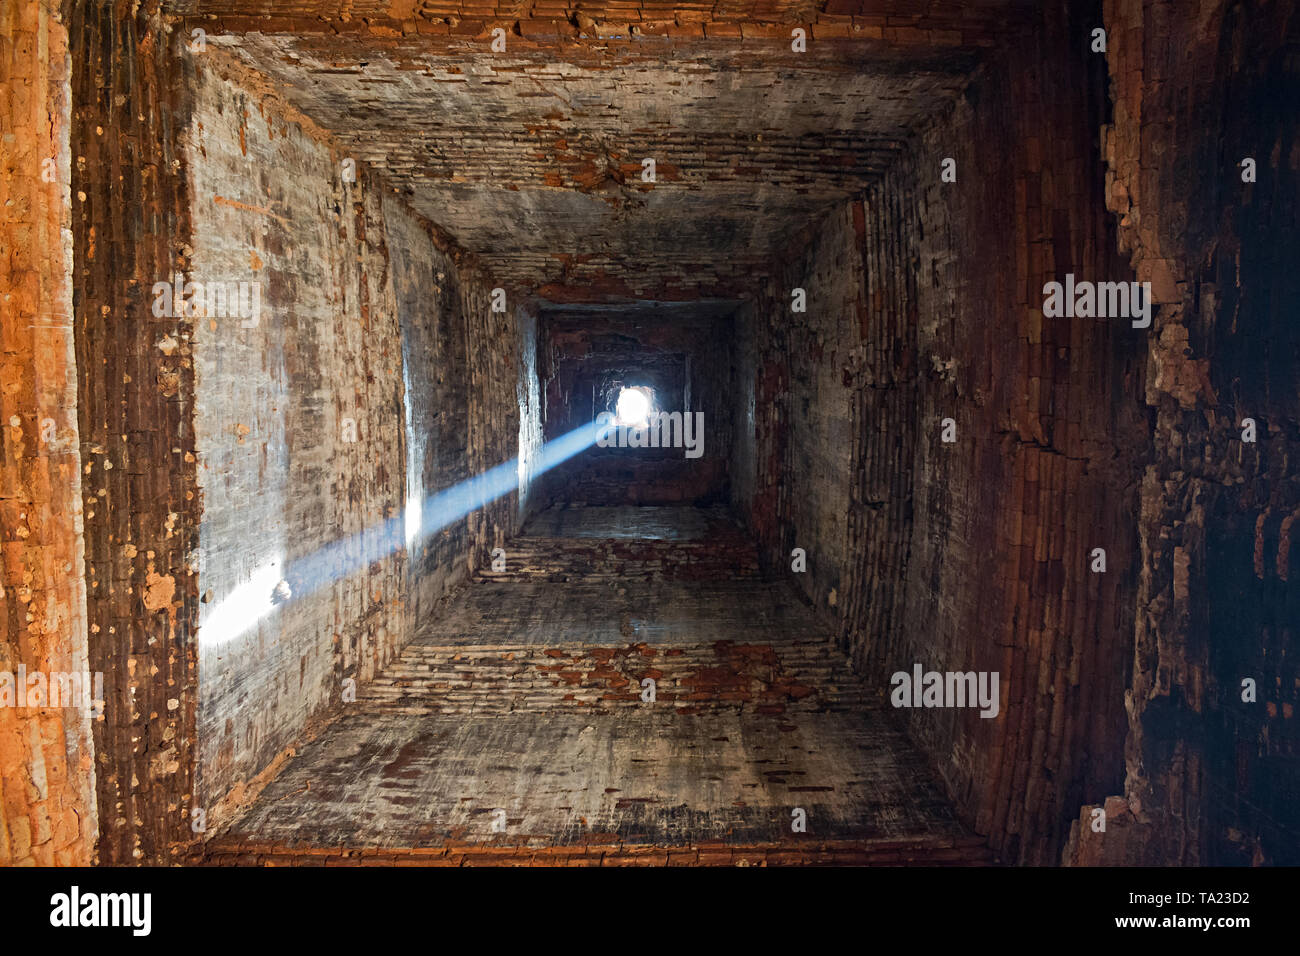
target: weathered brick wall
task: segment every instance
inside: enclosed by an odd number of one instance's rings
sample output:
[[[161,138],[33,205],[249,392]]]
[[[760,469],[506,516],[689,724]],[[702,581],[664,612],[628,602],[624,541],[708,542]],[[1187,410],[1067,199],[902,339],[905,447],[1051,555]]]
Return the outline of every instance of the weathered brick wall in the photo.
[[[800,237],[780,278],[763,286],[755,302],[742,311],[733,380],[737,406],[732,465],[736,504],[758,537],[767,567],[792,578],[838,629],[859,670],[879,670],[903,627],[902,609],[911,538],[919,410],[917,352],[918,177],[922,170],[909,166],[861,199],[839,205]],[[806,552],[807,571],[792,571],[792,549]],[[793,312],[793,291],[803,289],[808,311]]]
[[[999,670],[1003,711],[995,721],[957,710],[908,711],[910,732],[938,764],[962,812],[1007,860],[1055,862],[1071,817],[1080,816],[1068,862],[1297,862],[1293,633],[1297,612],[1290,544],[1300,505],[1293,455],[1298,417],[1296,221],[1295,2],[1107,0],[1103,6],[1052,3],[1030,34],[996,48],[964,98],[890,154],[886,179],[853,201],[830,208],[763,280],[741,283],[753,263],[728,259],[727,280],[752,299],[736,315],[736,348],[693,347],[695,378],[736,408],[728,477],[771,568],[788,574],[792,546],[808,550],[809,572],[796,578],[880,692],[895,669]],[[2,489],[4,661],[105,673],[104,720],[0,710],[0,861],[77,862],[90,858],[97,809],[103,862],[168,861],[196,839],[188,819],[262,773],[351,676],[364,680],[402,644],[420,618],[518,525],[521,495],[506,495],[470,517],[429,515],[406,560],[407,507],[501,464],[537,462],[542,404],[533,317],[513,296],[505,314],[489,309],[490,278],[363,168],[357,185],[340,181],[338,144],[292,117],[257,78],[220,79],[217,51],[189,56],[160,23],[156,1],[67,4],[70,96],[60,88],[61,30],[40,4],[7,5],[0,17],[6,120],[33,133],[3,142],[3,432]],[[1044,319],[1041,286],[1068,273],[1092,280],[1151,279],[1160,308],[1151,331],[1131,331],[1124,320]],[[152,314],[154,283],[174,276],[263,280],[260,324]],[[270,584],[280,558],[294,599],[224,639],[211,616],[247,581]],[[853,4],[817,21],[812,39],[862,34],[899,43],[959,42],[937,27],[876,25]],[[684,36],[758,38],[748,25],[687,20],[666,25]],[[631,475],[633,486],[684,495],[682,479]],[[615,293],[626,289],[582,266],[567,277]],[[1109,831],[1092,834],[1088,811],[1108,794]],[[1110,48],[1104,59],[1087,46],[1104,13]],[[1107,573],[1088,572],[1092,547],[1107,549]],[[394,39],[404,24],[348,26]],[[1258,161],[1258,183],[1241,182],[1241,157]],[[72,289],[61,271],[70,214]],[[789,310],[794,286],[807,290],[808,313]],[[957,183],[939,181],[942,158],[956,159]],[[450,25],[423,21],[414,32],[450,36]],[[53,157],[57,182],[39,180],[39,160]],[[1257,421],[1259,442],[1240,441],[1245,416]],[[1244,677],[1257,681],[1258,702],[1240,701]],[[956,443],[940,442],[941,419],[955,420]],[[344,441],[343,418],[355,420],[358,442]],[[1107,64],[1114,117],[1104,115]],[[560,20],[546,37],[580,30]]]
[[[1294,2],[1243,3],[1208,0],[1188,5],[1148,0],[1107,0],[1104,6],[1114,123],[1105,129],[1108,203],[1117,217],[1119,242],[1139,276],[1152,280],[1159,307],[1147,344],[1146,402],[1154,416],[1151,456],[1143,476],[1138,523],[1141,542],[1138,614],[1128,701],[1127,775],[1122,794],[1105,801],[1109,824],[1104,835],[1091,830],[1091,807],[1085,807],[1066,859],[1080,863],[1154,862],[1189,865],[1300,863],[1296,706],[1300,686],[1293,644],[1300,613],[1292,539],[1300,511],[1300,482],[1294,460],[1300,433],[1300,326],[1296,323],[1300,150],[1294,105],[1300,97],[1300,12]],[[1257,164],[1255,183],[1243,182],[1241,161],[1250,156]],[[1243,442],[1243,418],[1257,421],[1257,442]],[[1241,700],[1246,677],[1256,682],[1256,702]]]
[[[28,695],[27,676],[42,674],[48,685],[52,672],[85,674],[88,667],[86,602],[71,275],[67,268],[70,249],[69,63],[67,27],[47,6],[32,2],[0,6],[0,318],[0,629],[0,669],[7,677],[0,705],[0,865],[84,865],[93,862],[97,828],[90,707]]]
[[[566,21],[584,8],[554,22],[529,20],[522,9],[498,25],[460,15],[456,28],[437,19],[382,23],[354,14],[344,19],[195,17],[186,23],[212,32],[250,30],[239,38],[245,60],[285,87],[285,96],[373,163],[419,210],[477,252],[499,281],[556,302],[590,301],[593,295],[685,301],[743,289],[828,190],[855,189],[888,159],[919,98],[951,96],[971,63],[975,34],[922,29],[910,10],[904,28],[887,30],[848,11],[802,24],[812,42],[805,53],[790,50],[792,25],[756,24],[733,9],[717,11],[734,22],[703,29],[709,12],[681,10],[682,24],[642,20],[630,34],[626,21],[598,34]],[[506,56],[487,52],[493,28],[508,33]],[[657,161],[654,183],[641,181],[643,158]],[[477,73],[464,72],[464,56],[477,48]],[[592,111],[589,102],[608,102],[617,109]],[[616,217],[592,215],[603,207],[620,211]],[[565,80],[557,87],[554,72],[562,62]]]
[[[188,272],[189,199],[175,134],[188,124],[183,65],[157,15],[157,3],[68,3],[72,117],[70,133],[75,341],[85,540],[90,669],[104,672],[105,718],[94,724],[101,863],[166,862],[196,839],[190,827],[196,696],[194,637],[199,605],[197,569],[190,561],[198,545],[198,492],[194,451],[192,318],[156,318],[151,314],[153,282],[177,271]]]
[[[741,304],[732,316],[734,334],[725,381],[730,397],[731,430],[732,440],[727,451],[731,510],[744,521],[751,523],[755,515],[754,505],[758,475],[757,339],[754,329],[760,312],[752,300]]]
[[[492,311],[493,282],[477,266],[468,264],[462,267],[461,308],[465,323],[469,357],[466,402],[468,409],[468,452],[471,474],[482,477],[498,466],[517,484],[519,474],[521,419],[525,411],[520,395],[525,370],[522,335],[517,323],[517,303],[507,300],[504,312]],[[468,573],[488,563],[492,549],[503,546],[507,537],[517,531],[521,522],[518,487],[486,503],[467,516],[468,552],[464,559]]]
[[[408,502],[419,498],[419,507],[408,507],[407,514],[420,514],[407,530],[412,556],[412,605],[416,622],[424,620],[450,590],[490,558],[491,551],[518,529],[536,472],[541,445],[535,319],[521,304],[507,301],[505,312],[493,312],[492,293],[497,286],[478,263],[449,243],[439,230],[392,199],[384,201],[394,235],[390,247],[402,326],[408,447]],[[475,480],[496,467],[509,464],[518,487],[467,515],[454,515],[427,504],[441,493],[464,491],[464,501],[478,501]]]
[[[183,143],[192,204],[191,277],[201,283],[257,282],[260,289],[260,315],[201,316],[194,331],[196,447],[202,508],[198,569],[203,605],[199,621],[198,806],[210,812],[225,795],[254,777],[301,734],[311,718],[341,698],[343,680],[366,681],[409,638],[404,548],[400,519],[404,491],[400,332],[389,272],[379,183],[361,171],[357,183],[344,183],[339,157],[294,119],[223,72],[218,51],[192,55],[193,115]],[[277,602],[272,590],[285,580],[290,599]]]
[[[864,385],[859,381],[868,349],[857,321],[863,285],[863,259],[859,236],[853,227],[854,206],[843,203],[822,220],[801,250],[801,257],[790,263],[772,290],[788,357],[788,387],[786,467],[797,479],[783,500],[782,521],[794,532],[786,536],[779,559],[790,574],[793,548],[803,549],[808,569],[795,578],[815,604],[836,616],[849,549],[847,517],[860,422],[856,419],[855,397]],[[806,312],[794,312],[794,291],[803,290]]]
[[[543,457],[544,440],[543,435],[541,390],[538,359],[539,346],[537,317],[532,309],[524,306],[516,306],[516,323],[519,342],[519,369],[516,393],[520,416],[519,433],[519,491],[517,497],[517,514],[520,522],[535,509],[539,498],[537,485]]]
[[[426,227],[391,197],[385,197],[384,206],[389,227],[393,282],[401,324],[407,451],[406,499],[410,507],[404,514],[404,536],[410,549],[412,582],[411,609],[417,619],[424,617],[464,575],[465,529],[463,520],[445,529],[429,529],[422,503],[442,489],[464,481],[469,475],[466,447],[468,432],[464,397],[467,338],[460,311],[460,280],[448,256],[433,246]]]
[[[203,495],[199,582],[206,605],[200,621],[199,803],[217,824],[244,790],[319,717],[341,703],[345,680],[365,681],[390,660],[454,584],[464,580],[518,524],[517,496],[507,495],[465,516],[431,504],[436,496],[518,455],[521,363],[515,313],[491,311],[490,282],[364,168],[348,183],[339,151],[326,135],[260,89],[260,81],[232,59],[213,51],[193,56],[193,119],[185,141],[193,204],[192,268],[196,279],[261,282],[261,318],[203,318],[195,334],[197,450]],[[283,579],[292,597],[278,602],[271,591]]]
[[[425,497],[519,453],[521,341],[513,313],[494,316],[487,307],[490,282],[432,226],[409,213],[364,166],[346,183],[337,146],[213,43],[195,52],[162,26],[153,7],[77,5],[71,16],[73,196],[82,197],[73,219],[79,419],[86,507],[87,606],[91,668],[105,671],[107,715],[95,728],[101,856],[105,862],[166,862],[197,842],[191,810],[203,810],[209,828],[276,767],[276,757],[339,701],[345,679],[367,680],[414,633],[417,584],[436,591],[472,570],[518,521],[515,496],[425,533],[438,546],[406,560],[407,445],[424,442],[418,484]],[[179,274],[184,282],[258,282],[259,316],[165,314],[169,295],[154,288]],[[418,335],[435,336],[441,352],[424,353]]]
[[[862,205],[838,208],[792,250],[791,266],[759,304],[754,379],[758,423],[751,519],[769,560],[788,570],[791,546],[809,550],[809,573],[796,577],[820,608],[833,615],[855,660],[887,693],[890,673],[921,663],[927,670],[1000,672],[1001,715],[983,720],[974,709],[916,709],[905,714],[913,736],[936,760],[962,813],[1011,861],[1053,862],[1080,803],[1105,792],[1118,777],[1124,668],[1136,577],[1136,460],[1145,442],[1139,409],[1143,339],[1122,319],[1044,319],[1042,287],[1068,273],[1100,282],[1132,279],[1109,240],[1093,124],[1100,122],[1100,57],[1088,60],[1088,15],[1045,19],[1041,28],[979,74],[964,99],[920,133]],[[797,284],[809,290],[809,314],[791,314],[789,292]],[[1093,547],[1107,549],[1107,573],[1089,572]],[[956,159],[957,182],[941,182],[941,160]],[[956,442],[941,442],[941,421],[954,419]],[[772,402],[788,376],[790,398]]]
[[[1134,524],[1138,459],[1145,451],[1146,430],[1136,402],[1141,386],[1143,336],[1127,318],[1044,317],[1043,284],[1071,275],[1095,282],[1130,281],[1133,277],[1117,255],[1106,224],[1095,127],[1105,106],[1099,94],[1102,60],[1089,51],[1090,12],[1049,9],[1035,35],[990,65],[949,117],[926,132],[915,170],[919,222],[915,265],[919,389],[911,546],[908,556],[905,625],[885,656],[885,674],[919,663],[939,671],[995,671],[1000,674],[1001,712],[996,719],[982,719],[974,709],[919,709],[906,712],[914,738],[934,754],[958,804],[1006,860],[1037,864],[1056,862],[1076,808],[1117,779],[1123,716],[1124,653],[1132,627],[1137,541]],[[957,183],[940,182],[941,159],[956,159]],[[1092,572],[1093,548],[1105,549],[1106,572]],[[944,418],[955,421],[956,442],[940,441]]]
[[[733,353],[730,379],[733,398],[733,441],[728,465],[733,476],[732,504],[757,540],[762,561],[769,570],[790,568],[790,561],[780,518],[781,503],[789,486],[785,459],[790,403],[788,353],[784,338],[786,303],[780,300],[776,283],[769,279],[757,284],[753,296],[736,313],[737,345]]]

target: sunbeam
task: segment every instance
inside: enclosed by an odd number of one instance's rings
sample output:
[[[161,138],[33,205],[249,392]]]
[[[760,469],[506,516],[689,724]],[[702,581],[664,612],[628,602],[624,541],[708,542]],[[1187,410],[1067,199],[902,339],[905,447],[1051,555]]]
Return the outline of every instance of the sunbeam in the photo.
[[[223,644],[241,636],[288,602],[297,601],[405,547],[413,548],[421,541],[518,488],[522,469],[514,458],[414,504],[419,521],[413,520],[410,506],[400,514],[331,543],[286,565],[279,559],[261,567],[202,616],[199,631],[200,644],[210,647]],[[592,423],[579,427],[541,447],[534,478],[592,446],[608,427]]]

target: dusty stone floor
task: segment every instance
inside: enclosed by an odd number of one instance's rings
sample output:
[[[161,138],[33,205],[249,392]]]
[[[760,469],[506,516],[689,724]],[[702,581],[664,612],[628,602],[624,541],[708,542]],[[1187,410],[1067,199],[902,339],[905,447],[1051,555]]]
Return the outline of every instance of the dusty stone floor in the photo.
[[[664,576],[663,561],[691,561],[691,553],[623,552],[624,562],[659,567],[659,573],[600,581],[556,563],[566,555],[596,562],[611,541],[735,546],[740,534],[714,514],[683,509],[589,508],[543,513],[509,552],[549,553],[547,567],[519,567],[467,587],[325,733],[307,744],[232,827],[211,842],[208,855],[217,862],[366,858],[421,856],[462,863],[478,849],[546,861],[558,854],[596,849],[607,862],[646,851],[762,850],[754,859],[772,862],[985,862],[988,853],[956,820],[932,772],[883,711],[881,695],[863,686],[809,610],[784,586],[753,575],[736,580],[674,580]],[[806,813],[806,833],[791,831],[794,811]],[[642,700],[644,681],[654,681],[655,702]]]

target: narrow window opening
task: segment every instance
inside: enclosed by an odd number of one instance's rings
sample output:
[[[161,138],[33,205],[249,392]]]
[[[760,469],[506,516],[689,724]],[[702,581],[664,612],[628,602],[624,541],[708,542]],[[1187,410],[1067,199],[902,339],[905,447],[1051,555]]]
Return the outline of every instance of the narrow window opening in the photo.
[[[653,403],[648,389],[640,386],[622,388],[616,401],[616,422],[620,425],[639,428],[647,427]]]

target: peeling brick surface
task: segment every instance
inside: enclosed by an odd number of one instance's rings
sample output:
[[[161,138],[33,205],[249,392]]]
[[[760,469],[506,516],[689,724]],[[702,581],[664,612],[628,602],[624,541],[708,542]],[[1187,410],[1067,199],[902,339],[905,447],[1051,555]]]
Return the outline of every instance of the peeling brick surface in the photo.
[[[1151,458],[1143,474],[1138,521],[1141,544],[1138,613],[1127,702],[1126,778],[1122,792],[1103,801],[1118,822],[1099,835],[1090,828],[1092,806],[1084,807],[1075,823],[1066,861],[1093,865],[1154,861],[1185,865],[1300,864],[1300,817],[1296,709],[1300,696],[1294,646],[1299,609],[1291,538],[1300,501],[1295,458],[1300,410],[1295,384],[1300,375],[1294,307],[1300,284],[1294,264],[1299,188],[1294,109],[1300,82],[1294,48],[1300,36],[1300,11],[1292,1],[1246,7],[1209,0],[1188,6],[1150,0],[1108,0],[1104,3],[1113,122],[1104,128],[1107,198],[1120,244],[1159,302],[1148,351],[1145,401],[1154,415]],[[1257,182],[1243,183],[1240,162],[1247,156],[1257,160]],[[1256,444],[1241,441],[1246,416],[1259,423]],[[1256,703],[1242,701],[1242,680],[1256,681]]]
[[[154,3],[69,3],[68,26],[71,54],[74,323],[85,523],[90,669],[104,673],[105,712],[94,726],[100,863],[167,862],[197,839],[190,828],[195,746],[195,634],[199,593],[191,558],[198,544],[199,497],[194,454],[193,358],[189,346],[194,324],[190,318],[155,319],[151,286],[163,276],[188,271],[189,199],[176,136],[189,122],[183,60],[174,53]]]
[[[65,266],[70,248],[68,41],[66,29],[45,5],[8,3],[0,11],[0,101],[0,316],[0,481],[0,672],[87,672],[86,603],[71,282]],[[27,707],[26,687],[16,688],[22,699],[0,707],[0,865],[84,865],[93,862],[97,827],[90,711],[81,708]]]

